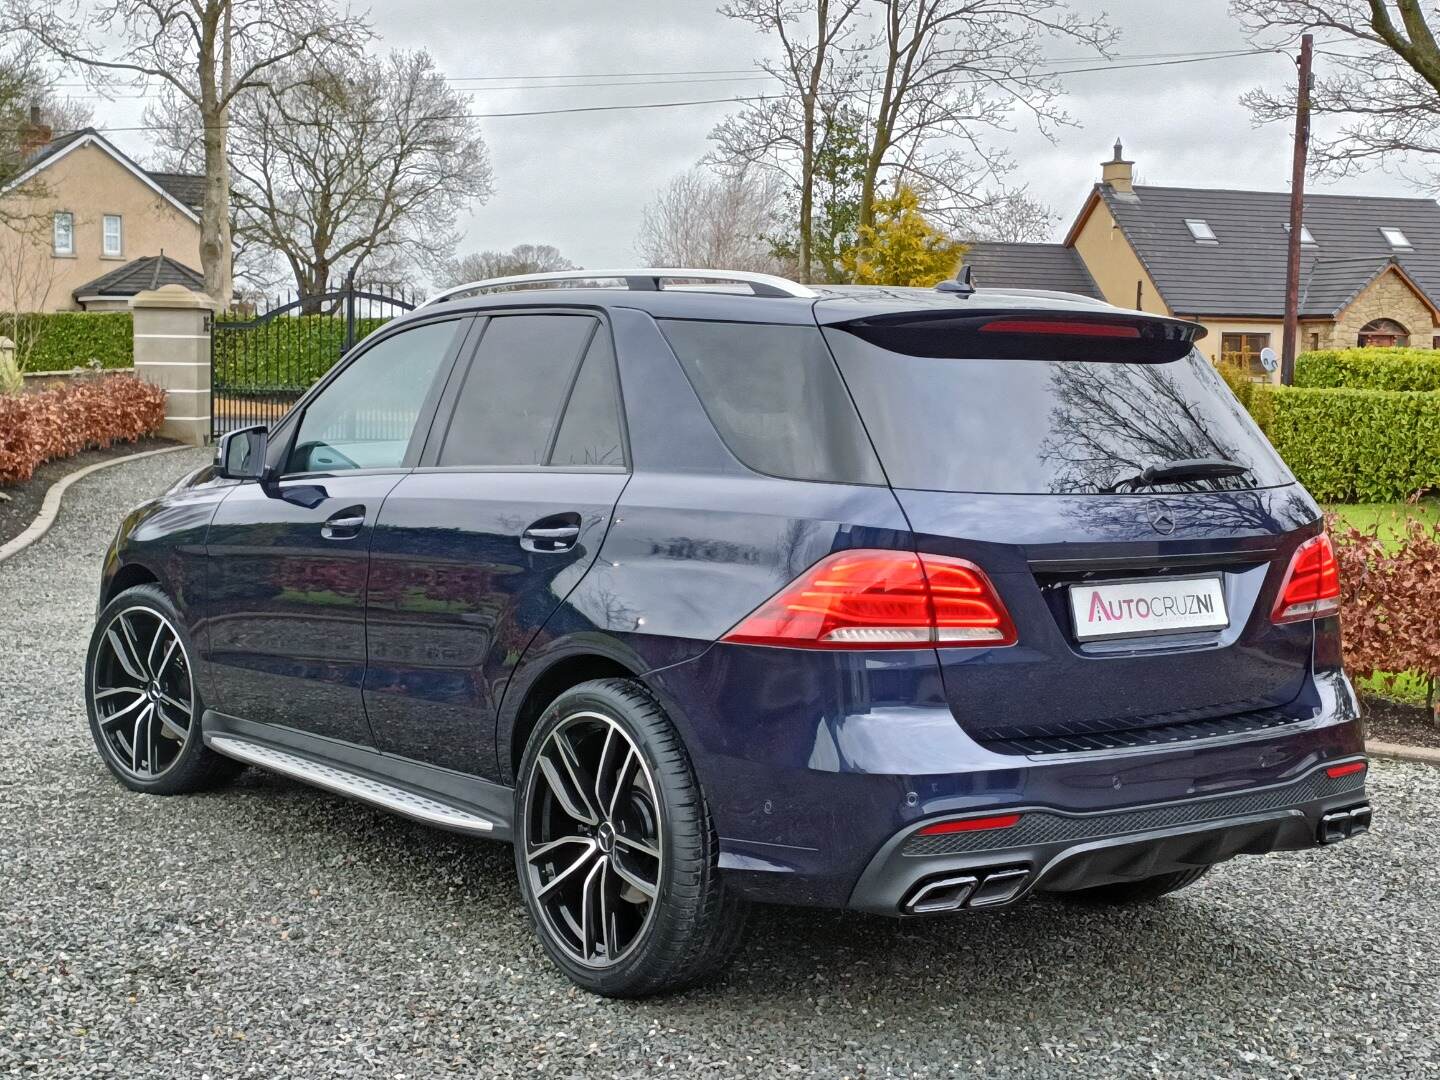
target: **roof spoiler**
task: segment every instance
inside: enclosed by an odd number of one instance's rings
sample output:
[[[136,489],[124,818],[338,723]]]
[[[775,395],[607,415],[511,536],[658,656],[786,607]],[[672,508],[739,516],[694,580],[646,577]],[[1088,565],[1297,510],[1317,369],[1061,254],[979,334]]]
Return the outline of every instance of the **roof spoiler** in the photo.
[[[1143,363],[1164,362],[1185,357],[1206,331],[1198,323],[1122,310],[1090,311],[1076,307],[1067,309],[1006,307],[981,311],[969,310],[960,312],[930,308],[873,315],[831,324],[879,347],[909,355],[948,358],[1035,359]]]

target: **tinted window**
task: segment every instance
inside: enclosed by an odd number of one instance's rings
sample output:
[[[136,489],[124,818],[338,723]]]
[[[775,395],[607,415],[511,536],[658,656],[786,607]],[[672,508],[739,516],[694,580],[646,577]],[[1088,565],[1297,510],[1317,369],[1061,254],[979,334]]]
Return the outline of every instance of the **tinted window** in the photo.
[[[736,457],[755,471],[788,478],[882,485],[885,480],[817,327],[693,321],[661,320],[661,326],[719,434]]]
[[[570,396],[549,463],[553,465],[624,466],[623,438],[620,416],[620,406],[613,351],[607,334],[599,332],[594,337]]]
[[[415,425],[439,366],[449,350],[462,323],[456,319],[417,326],[375,343],[354,359],[305,409],[288,465],[288,472],[325,471],[401,466]]]
[[[519,466],[543,463],[555,424],[585,347],[598,322],[589,316],[547,315],[499,316],[489,321],[460,393],[438,462],[442,466]]]
[[[1226,489],[1287,484],[1294,479],[1207,360],[1192,350],[1185,358],[1155,363],[1117,363],[1031,359],[996,360],[915,356],[892,352],[838,329],[825,332],[892,484],[898,487],[990,493],[1100,493],[1137,474],[1146,466],[1182,459],[1220,457],[1250,468],[1245,476],[1144,488],[1164,492]]]

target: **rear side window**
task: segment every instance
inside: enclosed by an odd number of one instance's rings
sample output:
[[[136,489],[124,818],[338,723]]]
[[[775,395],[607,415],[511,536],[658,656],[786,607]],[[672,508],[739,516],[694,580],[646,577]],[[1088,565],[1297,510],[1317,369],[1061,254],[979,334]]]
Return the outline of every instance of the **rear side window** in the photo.
[[[983,359],[909,354],[831,327],[824,331],[890,480],[896,487],[980,493],[1096,494],[1137,489],[1120,484],[1150,466],[1185,459],[1220,457],[1250,469],[1246,475],[1145,487],[1148,493],[1227,490],[1288,485],[1294,478],[1208,361],[1193,350],[1181,358],[1153,363],[1032,359]]]
[[[721,438],[740,461],[757,472],[793,479],[877,485],[885,482],[876,457],[817,327],[673,320],[658,322]]]
[[[624,466],[624,458],[621,410],[613,349],[607,334],[598,331],[594,336],[565,408],[564,416],[548,464],[556,466]]]
[[[583,353],[599,323],[589,316],[545,314],[494,317],[489,321],[466,376],[437,463],[442,466],[500,467],[541,465],[544,461],[563,405],[572,384]]]

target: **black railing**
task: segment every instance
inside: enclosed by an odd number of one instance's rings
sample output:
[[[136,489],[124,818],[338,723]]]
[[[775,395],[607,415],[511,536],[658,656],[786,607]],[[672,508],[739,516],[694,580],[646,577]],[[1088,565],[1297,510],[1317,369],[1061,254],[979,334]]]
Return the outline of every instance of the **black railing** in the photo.
[[[324,375],[353,345],[393,317],[416,306],[416,295],[405,288],[378,284],[357,285],[352,274],[338,287],[307,295],[289,293],[279,297],[261,314],[232,313],[217,317],[212,324],[212,435],[218,436],[232,430],[258,424],[273,425],[312,384]]]

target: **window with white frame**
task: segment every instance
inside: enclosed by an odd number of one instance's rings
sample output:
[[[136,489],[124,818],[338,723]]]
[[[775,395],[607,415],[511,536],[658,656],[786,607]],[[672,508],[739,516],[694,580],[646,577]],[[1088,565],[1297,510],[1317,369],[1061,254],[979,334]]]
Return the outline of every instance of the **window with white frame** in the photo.
[[[1413,247],[1403,231],[1396,227],[1381,227],[1380,231],[1391,248],[1406,249]]]
[[[70,256],[75,254],[74,241],[74,220],[72,212],[58,211],[53,214],[53,250],[55,255]]]
[[[1199,243],[1218,243],[1218,238],[1205,219],[1184,219],[1185,224],[1194,239]]]
[[[118,257],[122,255],[123,247],[122,219],[121,215],[112,215],[108,214],[103,216],[103,241],[102,252],[105,257]]]

